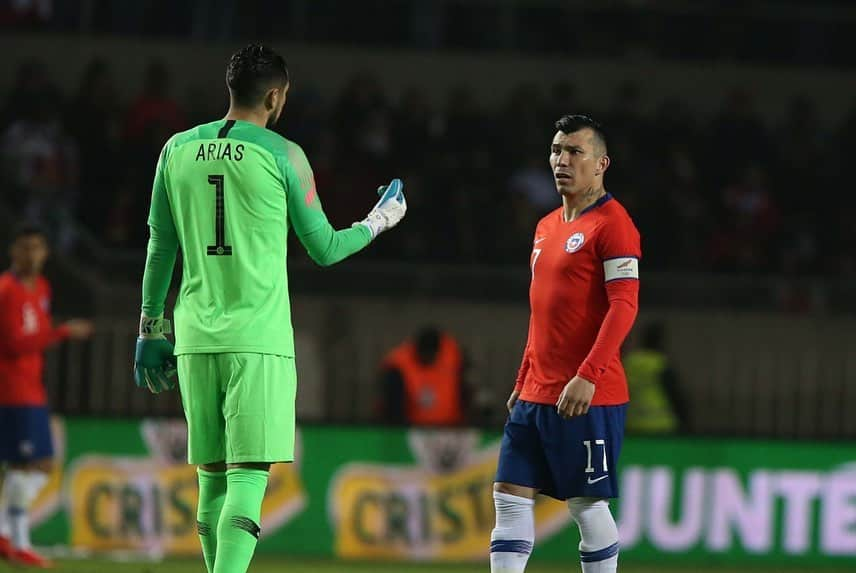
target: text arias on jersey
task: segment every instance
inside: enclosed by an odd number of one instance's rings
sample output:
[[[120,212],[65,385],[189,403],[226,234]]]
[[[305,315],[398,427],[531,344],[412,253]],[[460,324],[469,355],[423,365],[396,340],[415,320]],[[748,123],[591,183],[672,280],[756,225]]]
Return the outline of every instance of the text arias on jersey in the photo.
[[[200,144],[195,159],[196,161],[200,161],[225,160],[223,159],[238,161],[242,160],[244,153],[244,144],[238,144],[233,147],[230,142],[210,142]]]

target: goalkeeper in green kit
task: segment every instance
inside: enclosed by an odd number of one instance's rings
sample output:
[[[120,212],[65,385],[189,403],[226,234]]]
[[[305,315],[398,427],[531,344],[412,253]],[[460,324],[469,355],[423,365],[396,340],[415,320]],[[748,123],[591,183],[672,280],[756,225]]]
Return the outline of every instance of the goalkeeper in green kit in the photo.
[[[188,461],[199,466],[198,534],[209,573],[244,573],[249,566],[260,532],[260,515],[270,464],[294,460],[296,372],[286,270],[286,238],[291,227],[311,257],[322,266],[331,265],[363,249],[382,232],[399,223],[406,211],[402,182],[396,179],[380,189],[381,198],[365,219],[344,230],[333,230],[321,206],[310,165],[301,147],[268,129],[280,118],[290,83],[284,58],[265,46],[250,45],[231,56],[226,74],[231,106],[225,118],[172,136],[164,146],[156,168],[149,219],[150,236],[143,282],[142,313],[134,367],[135,382],[155,393],[172,388],[177,373],[188,430]],[[162,316],[178,248],[183,254],[182,282],[174,311],[175,347],[165,337],[170,323]]]

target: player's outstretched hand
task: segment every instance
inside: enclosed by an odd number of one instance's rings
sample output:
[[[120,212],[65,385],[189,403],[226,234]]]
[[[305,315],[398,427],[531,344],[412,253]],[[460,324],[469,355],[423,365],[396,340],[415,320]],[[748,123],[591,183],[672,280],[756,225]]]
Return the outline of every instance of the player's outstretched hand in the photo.
[[[136,343],[134,370],[134,379],[137,387],[146,387],[153,393],[159,393],[174,388],[176,381],[176,363],[174,355],[174,346],[163,334],[170,332],[170,322],[161,317],[151,318],[143,315],[141,319],[139,336]]]
[[[404,185],[402,180],[395,178],[388,185],[379,187],[378,192],[381,198],[368,214],[365,219],[353,225],[365,225],[371,233],[372,239],[376,238],[379,234],[397,225],[405,215],[407,206],[403,191]]]
[[[521,392],[515,389],[511,394],[506,404],[508,411],[510,414]]]
[[[558,413],[562,417],[566,419],[576,416],[583,415],[587,413],[591,404],[595,390],[595,385],[587,380],[579,376],[576,376],[567,383],[560,396],[556,404]]]
[[[69,338],[76,340],[81,340],[89,338],[94,333],[94,326],[92,322],[84,319],[72,319],[64,323],[64,325],[68,330],[69,334]]]

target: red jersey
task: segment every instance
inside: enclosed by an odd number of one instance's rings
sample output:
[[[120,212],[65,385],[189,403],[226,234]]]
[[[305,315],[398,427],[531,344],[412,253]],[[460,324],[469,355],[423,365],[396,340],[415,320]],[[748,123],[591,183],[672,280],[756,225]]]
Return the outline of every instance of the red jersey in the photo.
[[[67,337],[69,333],[65,327],[54,328],[50,314],[50,286],[46,279],[39,277],[32,289],[25,285],[11,272],[5,272],[0,277],[0,406],[46,406],[46,393],[42,379],[43,367],[43,351],[49,346]]]
[[[542,404],[555,405],[565,385],[577,374],[596,385],[592,405],[614,405],[626,403],[629,399],[626,378],[620,361],[619,350],[635,319],[638,305],[638,261],[641,256],[640,236],[628,213],[609,193],[569,222],[564,221],[562,207],[550,213],[537,224],[531,256],[530,315],[529,334],[515,389],[521,392],[519,399]]]

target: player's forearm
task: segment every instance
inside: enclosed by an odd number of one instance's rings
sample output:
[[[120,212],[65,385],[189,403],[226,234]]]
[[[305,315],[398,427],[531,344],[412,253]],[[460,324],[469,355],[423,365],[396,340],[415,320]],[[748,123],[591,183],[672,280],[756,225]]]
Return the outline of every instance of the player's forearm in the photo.
[[[328,224],[319,227],[314,231],[298,235],[307,252],[314,261],[321,266],[329,266],[340,261],[365,248],[371,241],[371,232],[361,224],[348,229],[336,230]]]
[[[176,237],[170,233],[159,232],[156,227],[150,227],[150,235],[147,252],[147,256],[143,279],[142,308],[143,313],[151,317],[163,315],[165,302],[171,281],[178,246]]]
[[[622,344],[632,327],[638,312],[638,281],[626,281],[627,284],[609,285],[609,300],[610,306],[602,323],[596,339],[588,355],[578,370],[578,375],[596,384],[605,372],[610,362],[618,353]]]
[[[68,328],[64,326],[59,326],[50,330],[31,335],[18,334],[0,339],[0,352],[7,356],[18,356],[41,352],[60,341],[68,337]]]

